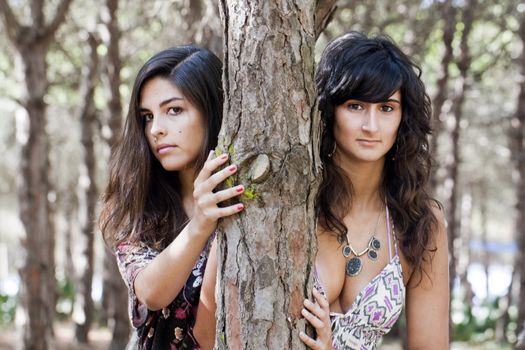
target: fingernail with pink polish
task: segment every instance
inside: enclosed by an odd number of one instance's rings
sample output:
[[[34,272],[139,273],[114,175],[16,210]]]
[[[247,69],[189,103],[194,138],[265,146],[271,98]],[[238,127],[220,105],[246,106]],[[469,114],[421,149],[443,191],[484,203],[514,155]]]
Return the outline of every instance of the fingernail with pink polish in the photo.
[[[236,193],[237,192],[239,193],[244,191],[244,187],[241,185],[242,186],[238,186],[236,189]]]
[[[229,167],[229,171],[232,172],[236,171],[237,167],[238,166],[234,165]]]
[[[242,204],[238,204],[236,208],[237,208],[238,211],[242,210],[244,207],[244,205]]]

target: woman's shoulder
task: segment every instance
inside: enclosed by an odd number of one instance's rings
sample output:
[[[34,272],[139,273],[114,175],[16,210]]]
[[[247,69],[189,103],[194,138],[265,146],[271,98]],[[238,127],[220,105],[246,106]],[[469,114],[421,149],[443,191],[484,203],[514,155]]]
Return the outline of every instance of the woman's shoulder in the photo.
[[[146,244],[142,242],[137,242],[123,241],[116,245],[114,252],[117,258],[118,265],[126,266],[131,265],[129,264],[144,266],[150,261],[154,259],[160,252],[159,250]]]

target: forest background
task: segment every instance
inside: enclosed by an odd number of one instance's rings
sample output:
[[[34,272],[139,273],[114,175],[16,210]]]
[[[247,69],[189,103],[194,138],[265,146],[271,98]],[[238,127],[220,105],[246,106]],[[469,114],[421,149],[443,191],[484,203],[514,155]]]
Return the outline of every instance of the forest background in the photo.
[[[67,0],[0,0],[0,150],[0,349],[13,349],[17,343],[31,349],[31,333],[39,343],[38,332],[51,335],[46,349],[123,349],[129,338],[126,290],[94,224],[97,200],[105,184],[110,150],[119,134],[133,79],[139,67],[154,53],[166,47],[193,41],[223,56],[222,25],[216,0],[153,0],[145,2],[110,0],[75,1]],[[453,349],[502,349],[516,346],[525,295],[524,250],[525,153],[523,147],[525,112],[525,58],[523,51],[525,36],[525,4],[517,0],[369,0],[359,1],[330,1],[330,20],[316,42],[316,61],[329,40],[348,30],[389,34],[421,67],[436,116],[432,141],[436,165],[432,180],[433,191],[446,209],[451,255],[452,297],[451,312]],[[25,326],[32,300],[46,305],[43,329]],[[403,325],[401,321],[381,348],[396,349],[403,347]],[[35,255],[43,267],[39,281],[21,278],[30,275]],[[45,189],[46,196],[35,200],[28,189],[37,185]],[[44,287],[47,292],[32,296],[31,282]],[[27,239],[27,232],[40,232],[39,240]],[[28,299],[21,298],[21,286],[27,286]],[[36,103],[39,92],[45,104]]]

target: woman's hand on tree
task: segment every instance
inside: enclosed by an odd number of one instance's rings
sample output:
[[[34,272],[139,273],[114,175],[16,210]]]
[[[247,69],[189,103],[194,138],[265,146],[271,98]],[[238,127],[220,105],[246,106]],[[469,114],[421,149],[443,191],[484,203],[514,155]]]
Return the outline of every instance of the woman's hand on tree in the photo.
[[[302,310],[302,314],[307,321],[315,328],[317,336],[316,340],[310,337],[305,333],[301,331],[299,335],[301,340],[309,347],[314,350],[321,350],[332,349],[332,336],[330,319],[329,304],[326,298],[315,288],[313,288],[313,295],[316,301],[316,304],[305,298],[304,304],[305,308]]]
[[[210,235],[216,228],[218,219],[224,217],[232,215],[241,211],[244,207],[242,203],[232,205],[224,207],[219,207],[218,204],[238,196],[244,192],[244,187],[240,185],[214,192],[213,192],[216,187],[230,176],[236,173],[237,169],[237,165],[231,165],[219,171],[214,172],[228,160],[228,154],[223,154],[213,159],[213,150],[209,155],[206,161],[194,182],[194,188],[193,197],[194,201],[193,216],[189,224],[193,227],[196,233]]]

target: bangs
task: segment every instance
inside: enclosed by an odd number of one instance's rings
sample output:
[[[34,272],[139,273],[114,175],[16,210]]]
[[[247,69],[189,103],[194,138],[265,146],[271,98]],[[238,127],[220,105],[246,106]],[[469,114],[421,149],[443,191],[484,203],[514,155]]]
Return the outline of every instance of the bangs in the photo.
[[[376,52],[371,54],[367,53],[362,56],[366,56],[366,63],[364,57],[355,57],[341,67],[341,72],[334,72],[330,78],[334,80],[334,88],[329,91],[331,101],[335,105],[340,105],[348,100],[353,99],[371,103],[377,103],[387,101],[389,97],[402,87],[406,79],[400,67],[396,64],[383,52]]]

